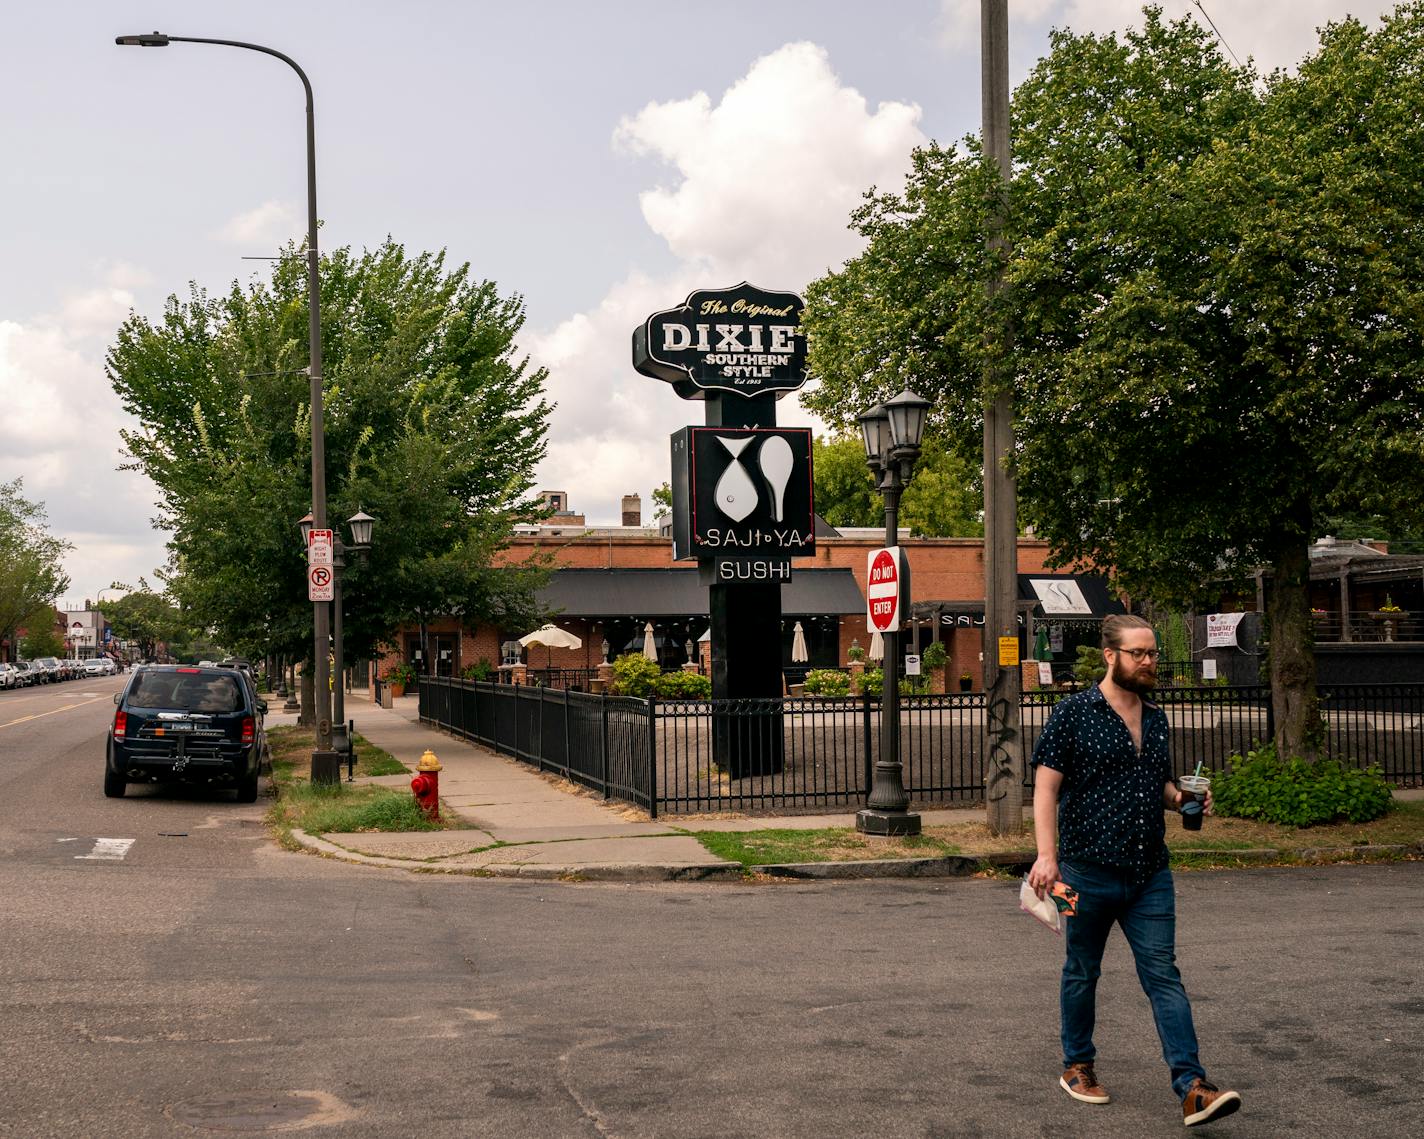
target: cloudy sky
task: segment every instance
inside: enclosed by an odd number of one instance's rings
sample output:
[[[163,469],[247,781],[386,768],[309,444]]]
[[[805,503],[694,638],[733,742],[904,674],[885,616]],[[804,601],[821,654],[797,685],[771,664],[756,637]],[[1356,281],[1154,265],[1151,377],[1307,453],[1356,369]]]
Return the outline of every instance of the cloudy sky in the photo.
[[[301,84],[279,60],[222,47],[116,48],[115,34],[145,31],[263,43],[295,57],[314,83],[322,247],[377,245],[388,233],[412,251],[441,248],[528,303],[524,349],[550,369],[555,411],[540,487],[566,490],[592,523],[616,521],[622,493],[650,494],[667,476],[667,435],[702,412],[630,369],[629,334],[650,313],[679,302],[691,289],[750,282],[794,291],[858,251],[845,221],[867,186],[898,186],[913,146],[978,130],[978,0],[724,0],[712,5],[669,0],[251,0],[68,0],[7,9],[0,120],[0,481],[23,477],[26,494],[47,504],[52,529],[73,543],[68,600],[76,603],[114,581],[133,583],[165,562],[163,535],[151,528],[155,491],[141,476],[118,470],[124,416],[102,373],[105,347],[130,309],[152,316],[190,281],[219,291],[306,228]],[[1376,0],[1201,0],[1234,51],[1266,68],[1290,64],[1313,46],[1315,26],[1350,12],[1369,21],[1394,4]],[[1013,81],[1045,51],[1050,27],[1117,30],[1140,18],[1133,0],[1010,0]],[[1169,14],[1203,16],[1197,0],[1160,0]],[[781,403],[781,422],[810,423],[791,397]]]

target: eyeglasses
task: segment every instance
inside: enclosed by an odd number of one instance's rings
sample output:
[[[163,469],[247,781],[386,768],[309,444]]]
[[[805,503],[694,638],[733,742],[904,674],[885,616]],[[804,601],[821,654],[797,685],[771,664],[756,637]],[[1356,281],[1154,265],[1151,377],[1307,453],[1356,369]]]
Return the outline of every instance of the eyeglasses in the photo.
[[[1136,662],[1141,662],[1146,659],[1155,662],[1162,656],[1160,650],[1154,649],[1130,648],[1126,649],[1114,647],[1112,651],[1128,655]]]

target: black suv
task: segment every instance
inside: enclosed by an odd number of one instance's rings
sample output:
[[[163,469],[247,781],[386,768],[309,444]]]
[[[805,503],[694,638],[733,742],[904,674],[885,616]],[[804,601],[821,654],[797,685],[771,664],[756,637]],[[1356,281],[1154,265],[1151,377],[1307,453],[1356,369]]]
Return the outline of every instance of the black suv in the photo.
[[[103,791],[107,797],[122,797],[128,782],[168,782],[235,787],[239,802],[255,802],[265,746],[263,718],[268,709],[244,674],[231,668],[176,666],[148,666],[134,671],[123,692],[114,697],[118,706],[108,742]]]

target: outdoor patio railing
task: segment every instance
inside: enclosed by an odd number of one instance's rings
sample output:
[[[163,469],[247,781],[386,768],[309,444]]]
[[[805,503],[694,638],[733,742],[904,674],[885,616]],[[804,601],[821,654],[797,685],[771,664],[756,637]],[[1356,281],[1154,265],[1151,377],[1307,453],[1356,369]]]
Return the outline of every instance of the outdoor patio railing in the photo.
[[[688,701],[593,695],[569,690],[423,677],[418,685],[421,720],[646,810],[653,816],[728,811],[780,812],[843,810],[864,804],[879,744],[879,702],[866,697]],[[904,697],[900,704],[905,787],[916,805],[980,803],[984,785],[984,695],[972,693]],[[1326,753],[1356,766],[1378,765],[1386,779],[1402,785],[1424,785],[1424,685],[1336,685],[1320,690],[1320,703],[1327,722]],[[1169,716],[1176,773],[1224,767],[1229,757],[1272,737],[1274,726],[1268,687],[1169,688],[1154,696]],[[1023,694],[1022,727],[1027,758],[1061,692],[1041,691]],[[714,740],[729,735],[760,758],[735,779],[717,763]]]

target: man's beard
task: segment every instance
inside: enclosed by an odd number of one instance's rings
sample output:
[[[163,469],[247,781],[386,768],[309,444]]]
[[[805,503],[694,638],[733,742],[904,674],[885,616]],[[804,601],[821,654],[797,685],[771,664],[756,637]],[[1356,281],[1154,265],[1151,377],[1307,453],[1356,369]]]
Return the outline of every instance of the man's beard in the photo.
[[[1153,691],[1156,681],[1155,670],[1150,674],[1150,678],[1143,678],[1138,672],[1138,666],[1134,665],[1130,671],[1123,666],[1122,655],[1120,653],[1112,668],[1112,681],[1119,687],[1140,696],[1146,695]]]

